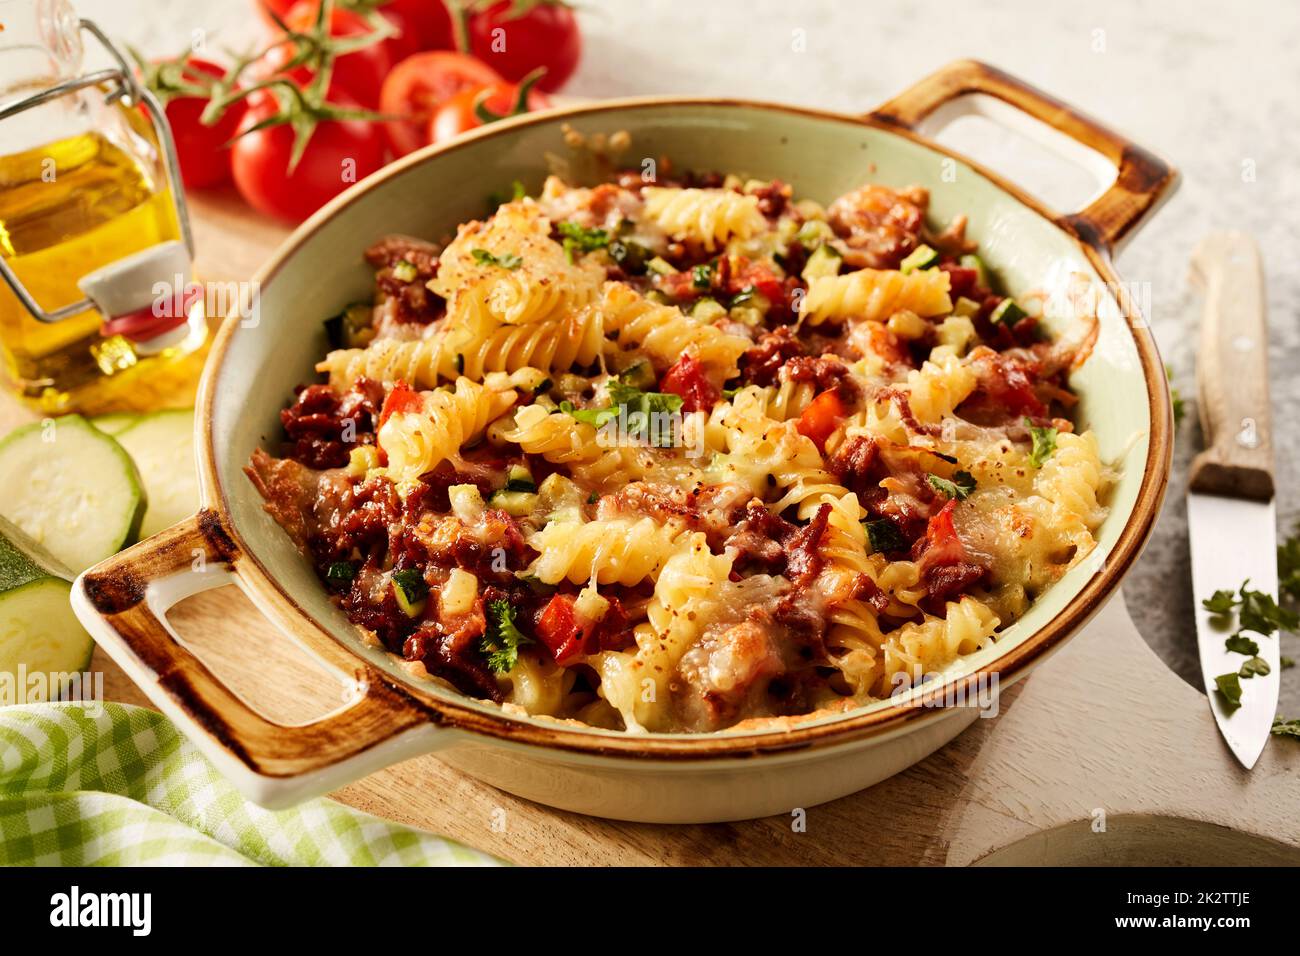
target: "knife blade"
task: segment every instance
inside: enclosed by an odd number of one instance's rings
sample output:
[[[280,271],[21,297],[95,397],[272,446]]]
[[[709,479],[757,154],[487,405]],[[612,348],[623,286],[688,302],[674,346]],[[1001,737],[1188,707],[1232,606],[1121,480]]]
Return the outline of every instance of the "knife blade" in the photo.
[[[1188,517],[1198,648],[1204,683],[1215,720],[1230,749],[1247,770],[1254,766],[1269,736],[1279,697],[1279,637],[1245,633],[1259,645],[1259,654],[1268,664],[1269,674],[1240,679],[1241,705],[1235,708],[1219,693],[1215,678],[1238,671],[1249,657],[1226,650],[1225,640],[1234,632],[1202,604],[1219,589],[1236,591],[1248,579],[1251,589],[1277,597],[1276,543],[1271,416],[1268,392],[1267,333],[1263,272],[1257,245],[1243,233],[1223,232],[1207,236],[1192,254],[1192,281],[1204,290],[1205,304],[1197,356],[1198,408],[1205,448],[1194,458],[1189,476]]]

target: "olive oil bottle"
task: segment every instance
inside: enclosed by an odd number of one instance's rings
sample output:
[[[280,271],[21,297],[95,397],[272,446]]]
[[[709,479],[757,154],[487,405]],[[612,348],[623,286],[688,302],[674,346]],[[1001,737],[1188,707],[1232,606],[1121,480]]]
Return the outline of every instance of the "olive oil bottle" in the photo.
[[[164,169],[158,142],[139,108],[105,100],[106,86],[95,84],[0,122],[0,255],[37,304],[47,313],[85,300],[77,282],[87,274],[147,248],[180,237],[177,209]],[[0,345],[4,382],[9,390],[41,413],[133,411],[191,403],[204,352],[207,325],[199,320],[183,338],[160,349],[142,349],[121,334],[106,334],[103,316],[93,308],[55,322],[39,321],[6,284],[0,284]],[[80,67],[81,46],[75,20],[64,0],[0,0],[0,105],[75,76]],[[48,44],[51,55],[37,62],[26,56],[36,41]],[[41,62],[46,76],[21,76],[23,63]],[[36,38],[15,36],[24,26],[33,27]],[[54,43],[46,39],[65,31]]]

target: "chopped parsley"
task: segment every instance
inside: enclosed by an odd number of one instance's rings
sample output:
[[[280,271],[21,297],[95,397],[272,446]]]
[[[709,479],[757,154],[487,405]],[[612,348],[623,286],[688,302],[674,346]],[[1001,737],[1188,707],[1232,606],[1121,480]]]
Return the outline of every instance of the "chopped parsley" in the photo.
[[[1221,589],[1216,591],[1212,597],[1203,600],[1203,606],[1213,614],[1222,616],[1230,614],[1237,603],[1235,592],[1225,589]]]
[[[1225,649],[1230,652],[1243,654],[1249,656],[1256,656],[1259,652],[1259,646],[1255,641],[1239,633],[1228,637],[1225,641]]]
[[[896,525],[888,519],[864,521],[869,543],[874,552],[884,552],[901,550],[907,547],[908,543]]]
[[[1023,422],[1030,432],[1032,443],[1030,462],[1036,468],[1040,468],[1052,455],[1056,449],[1056,443],[1058,431],[1055,427],[1048,426],[1044,427],[1035,426],[1027,416]]]
[[[486,602],[486,630],[479,646],[486,657],[489,668],[496,673],[509,673],[517,663],[518,651],[521,646],[533,643],[532,639],[520,631],[516,623],[516,609],[507,600],[499,599]]]
[[[1282,656],[1280,659],[1280,667],[1284,670],[1289,669],[1295,666],[1295,660],[1287,656]]]
[[[1181,424],[1186,413],[1185,403],[1180,394],[1178,389],[1172,383],[1172,371],[1166,363],[1165,369],[1167,381],[1170,387],[1171,402],[1175,428],[1176,430]]]
[[[572,221],[565,221],[558,224],[557,229],[563,239],[562,243],[568,262],[573,262],[575,253],[585,253],[606,247],[610,244],[610,235],[605,229],[597,228],[585,228]]]
[[[500,192],[494,192],[488,195],[488,206],[490,211],[494,211],[500,206],[511,201],[518,201],[526,197],[526,190],[522,182],[518,180],[513,180],[510,193]]]
[[[946,496],[951,499],[964,500],[976,489],[976,483],[974,477],[967,471],[959,470],[954,473],[952,479],[945,479],[932,473],[927,476],[929,483],[935,491]]]
[[[1242,692],[1238,672],[1232,672],[1215,677],[1215,682],[1217,690],[1228,706],[1231,711],[1240,707]]]
[[[494,265],[509,270],[516,270],[522,263],[522,259],[518,254],[510,253],[504,253],[498,256],[483,248],[476,248],[471,251],[472,258],[481,265]]]
[[[1264,592],[1250,589],[1246,580],[1236,594],[1229,590],[1219,590],[1202,602],[1204,608],[1217,616],[1227,616],[1237,609],[1238,631],[1249,631],[1268,637],[1278,630],[1293,632],[1300,626],[1300,615],[1286,608],[1280,607],[1272,596]]]
[[[1250,678],[1256,676],[1266,676],[1271,672],[1271,668],[1263,658],[1258,656],[1254,656],[1247,660],[1242,666],[1239,672],[1240,678]]]
[[[682,397],[671,393],[644,391],[617,380],[612,380],[606,385],[611,404],[603,408],[579,409],[567,400],[560,403],[560,410],[576,420],[598,428],[619,417],[621,411],[628,419],[639,413],[641,424],[635,431],[634,436],[648,430],[655,415],[671,414],[679,411],[683,403]],[[652,441],[661,436],[651,435]]]
[[[1280,717],[1276,717],[1271,728],[1271,734],[1278,736],[1289,736],[1300,740],[1300,719],[1287,719]]]
[[[713,263],[702,263],[693,267],[691,271],[693,288],[697,290],[707,290],[711,287],[714,268]]]

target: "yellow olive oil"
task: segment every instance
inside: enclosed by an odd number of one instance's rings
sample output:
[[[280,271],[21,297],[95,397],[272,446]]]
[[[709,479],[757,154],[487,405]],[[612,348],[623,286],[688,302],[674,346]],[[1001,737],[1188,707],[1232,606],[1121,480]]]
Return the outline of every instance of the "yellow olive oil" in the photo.
[[[171,192],[129,154],[95,130],[24,152],[0,157],[0,253],[47,313],[83,298],[77,281],[89,272],[152,245],[180,237]],[[3,346],[6,384],[28,404],[45,413],[140,410],[190,402],[202,359],[193,340],[153,355],[139,355],[131,342],[121,336],[103,337],[100,330],[103,317],[93,309],[53,324],[36,321],[7,286],[0,282],[0,342]]]

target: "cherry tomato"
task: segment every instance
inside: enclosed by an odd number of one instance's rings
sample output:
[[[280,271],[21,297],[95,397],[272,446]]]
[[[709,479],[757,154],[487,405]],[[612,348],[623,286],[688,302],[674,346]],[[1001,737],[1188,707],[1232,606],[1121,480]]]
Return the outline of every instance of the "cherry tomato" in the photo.
[[[469,130],[479,127],[482,123],[475,111],[475,105],[480,95],[486,90],[489,94],[484,102],[489,111],[499,116],[509,115],[514,108],[518,97],[519,87],[512,84],[496,83],[489,86],[465,90],[444,101],[435,111],[429,125],[428,142],[437,143],[449,140]],[[528,112],[549,108],[551,104],[549,97],[534,88],[528,92],[527,107]]]
[[[713,407],[721,398],[721,392],[710,382],[703,364],[687,352],[673,366],[666,371],[659,387],[660,391],[677,395],[683,399],[682,410],[688,413],[699,411],[711,411]]]
[[[435,109],[443,102],[464,90],[477,89],[503,81],[490,67],[473,58],[459,53],[444,51],[430,51],[409,57],[396,66],[384,82],[378,110],[382,113],[410,117],[406,120],[386,122],[388,139],[394,153],[399,156],[405,155],[427,144],[426,132]]]
[[[452,17],[444,0],[391,0],[379,9],[386,14],[394,14],[411,27],[416,50],[450,50],[455,48],[455,33]]]
[[[240,136],[233,145],[231,159],[235,184],[246,201],[256,209],[269,215],[295,221],[303,219],[355,182],[380,169],[385,162],[385,147],[382,132],[376,124],[352,120],[323,120],[318,124],[299,163],[291,174],[288,169],[294,143],[294,132],[288,124],[276,125]],[[240,124],[241,133],[277,113],[280,107],[275,97],[264,91],[249,97],[248,109]],[[356,109],[356,102],[344,100],[337,105]]]
[[[252,4],[266,25],[273,29],[279,30],[271,15],[273,14],[282,20],[297,0],[252,0]]]
[[[338,57],[334,63],[327,99],[334,101],[346,95],[367,109],[377,108],[381,89],[393,63],[387,43],[376,43]],[[285,71],[284,66],[294,53],[293,44],[283,43],[270,48],[261,60],[257,71],[265,77],[283,73],[304,87],[311,81],[312,73],[304,66]],[[373,27],[363,16],[351,11],[335,8],[331,13],[328,26],[329,35],[336,37],[353,37],[373,32]],[[300,0],[289,9],[284,19],[288,27],[296,32],[308,32],[314,28],[318,5],[316,0]]]
[[[495,69],[507,80],[518,81],[537,67],[545,67],[547,72],[538,85],[545,91],[555,91],[565,83],[576,69],[581,53],[581,37],[573,11],[563,3],[541,0],[518,16],[512,16],[513,0],[502,0],[487,8],[472,14],[468,26],[470,51]]]
[[[165,112],[175,143],[184,184],[193,189],[221,184],[231,178],[229,150],[227,146],[234,135],[245,110],[243,102],[232,104],[214,125],[206,126],[199,119],[207,103],[207,99],[175,95],[166,99]],[[185,62],[182,79],[194,82],[200,73],[219,78],[225,71],[219,64],[191,55]]]

